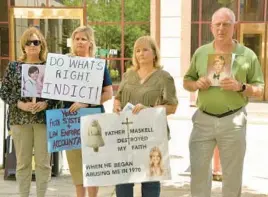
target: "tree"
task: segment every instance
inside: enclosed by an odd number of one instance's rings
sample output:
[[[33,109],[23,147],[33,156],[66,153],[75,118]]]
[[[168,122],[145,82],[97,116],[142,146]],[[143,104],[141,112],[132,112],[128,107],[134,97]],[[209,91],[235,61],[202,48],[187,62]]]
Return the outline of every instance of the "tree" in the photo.
[[[99,48],[101,52],[109,51],[111,49],[116,49],[118,52],[116,58],[131,58],[132,54],[133,46],[136,39],[141,36],[150,34],[150,0],[124,0],[124,18],[121,17],[122,8],[121,0],[86,0],[87,10],[87,22],[92,26],[95,31],[95,38],[97,47]],[[119,82],[121,78],[122,74],[121,66],[120,61],[115,61],[107,61],[107,63],[113,82]],[[82,0],[63,0],[63,4],[71,6],[81,6]],[[124,19],[124,57],[121,50],[122,48],[121,35],[122,37],[122,28],[121,23]],[[131,65],[130,61],[125,61],[125,65],[123,66],[125,71]],[[131,23],[135,21],[135,24]],[[140,22],[141,24],[136,23]]]
[[[94,22],[94,25],[91,26],[95,29],[96,42],[97,46],[101,48],[108,49],[117,49],[121,55],[121,31],[122,33],[121,24],[121,0],[86,0],[87,10],[87,21],[90,23]],[[141,25],[130,25],[126,24],[124,29],[125,45],[125,57],[131,57],[132,53],[132,48],[134,43],[137,38],[143,35],[150,35],[150,27],[149,23],[150,17],[150,0],[124,0],[124,8],[125,12],[124,14],[125,22],[139,21],[144,22],[149,24]],[[81,0],[63,0],[63,4],[70,6],[81,6]],[[117,22],[117,24],[110,25],[100,24],[95,25],[96,22]]]
[[[222,5],[223,6],[227,6],[231,4],[234,0],[218,0],[218,3]]]

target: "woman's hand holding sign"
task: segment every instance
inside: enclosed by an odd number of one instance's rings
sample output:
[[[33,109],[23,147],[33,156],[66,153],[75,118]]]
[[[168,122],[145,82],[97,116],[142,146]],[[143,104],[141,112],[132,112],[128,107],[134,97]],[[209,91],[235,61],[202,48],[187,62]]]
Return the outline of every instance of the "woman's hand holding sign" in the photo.
[[[48,105],[47,102],[43,101],[41,102],[39,102],[35,103],[34,109],[31,111],[34,113],[42,111],[46,109]]]
[[[140,104],[135,105],[135,106],[132,111],[133,114],[137,114],[138,113],[142,110],[146,108],[147,108],[147,107],[139,103]]]
[[[80,108],[84,108],[88,107],[88,104],[80,103],[81,102],[77,102],[73,103],[69,109],[70,112],[74,112],[80,109]]]
[[[117,113],[118,115],[120,111],[121,112],[122,111],[121,106],[121,102],[119,100],[115,99],[114,102],[113,108],[113,112]]]
[[[28,112],[30,112],[34,113],[42,111],[46,109],[48,105],[47,106],[47,102],[43,101],[43,102],[32,103],[34,102],[26,102],[18,101],[17,103],[17,107],[22,110]]]
[[[26,102],[18,101],[17,103],[17,107],[22,110],[28,112],[32,112],[35,106],[35,103],[30,102]]]

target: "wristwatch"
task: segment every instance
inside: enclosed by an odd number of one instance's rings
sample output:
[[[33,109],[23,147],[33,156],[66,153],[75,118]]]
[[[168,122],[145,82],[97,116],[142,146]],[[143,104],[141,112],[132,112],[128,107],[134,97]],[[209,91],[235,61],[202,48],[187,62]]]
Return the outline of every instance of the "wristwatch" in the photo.
[[[246,84],[244,83],[242,83],[241,89],[237,92],[244,92],[246,89]]]

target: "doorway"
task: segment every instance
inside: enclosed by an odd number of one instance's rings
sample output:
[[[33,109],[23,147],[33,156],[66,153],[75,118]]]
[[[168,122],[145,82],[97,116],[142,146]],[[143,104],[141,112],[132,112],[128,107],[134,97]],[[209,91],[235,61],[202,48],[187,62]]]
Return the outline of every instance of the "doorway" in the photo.
[[[252,50],[254,51],[258,58],[261,65],[264,76],[265,84],[267,84],[267,78],[268,70],[267,65],[266,67],[268,55],[266,54],[267,46],[266,24],[262,23],[247,23],[245,24],[240,24],[240,34],[239,39],[240,43],[246,46]],[[264,95],[262,99],[260,100],[268,100],[268,87],[266,86],[265,85]],[[249,99],[255,101],[257,100],[255,99]],[[258,101],[261,99],[257,99]]]

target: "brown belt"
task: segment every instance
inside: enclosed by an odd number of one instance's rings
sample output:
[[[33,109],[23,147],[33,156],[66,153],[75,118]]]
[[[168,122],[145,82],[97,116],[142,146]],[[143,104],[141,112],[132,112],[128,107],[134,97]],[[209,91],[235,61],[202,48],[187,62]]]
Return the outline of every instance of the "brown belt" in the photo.
[[[235,113],[241,109],[243,108],[241,106],[240,108],[228,111],[222,114],[213,114],[205,111],[201,111],[204,113],[208,115],[213,116],[218,118],[222,118],[223,117],[228,116]]]

